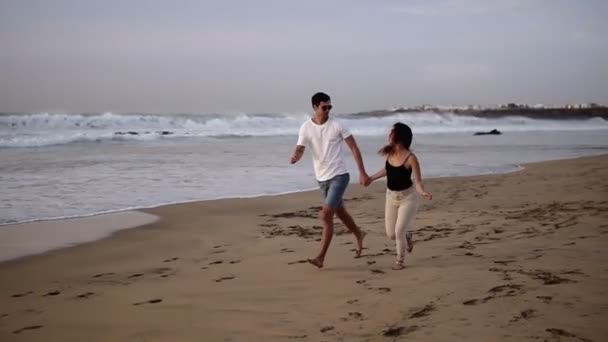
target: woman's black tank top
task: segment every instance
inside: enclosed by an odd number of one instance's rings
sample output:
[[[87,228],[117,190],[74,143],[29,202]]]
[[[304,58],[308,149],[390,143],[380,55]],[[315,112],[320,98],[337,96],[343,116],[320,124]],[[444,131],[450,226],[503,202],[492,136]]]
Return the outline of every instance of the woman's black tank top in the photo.
[[[385,167],[387,179],[387,186],[389,190],[396,191],[402,191],[407,189],[413,185],[411,177],[412,170],[407,168],[405,165],[405,163],[411,155],[410,153],[401,166],[397,167],[391,165],[388,161],[388,158],[386,161]]]

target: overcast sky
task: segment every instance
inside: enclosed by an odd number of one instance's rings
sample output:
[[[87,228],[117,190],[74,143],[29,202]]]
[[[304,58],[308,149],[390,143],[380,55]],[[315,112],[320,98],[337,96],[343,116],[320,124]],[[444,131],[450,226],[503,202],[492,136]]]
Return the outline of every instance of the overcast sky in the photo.
[[[155,113],[272,112],[296,112],[309,110],[311,93],[320,90],[330,93],[337,112],[353,112],[399,105],[438,104],[489,104],[515,102],[555,104],[595,102],[608,104],[608,0],[314,0],[298,1],[276,0],[172,0],[0,0],[0,112],[151,112]]]

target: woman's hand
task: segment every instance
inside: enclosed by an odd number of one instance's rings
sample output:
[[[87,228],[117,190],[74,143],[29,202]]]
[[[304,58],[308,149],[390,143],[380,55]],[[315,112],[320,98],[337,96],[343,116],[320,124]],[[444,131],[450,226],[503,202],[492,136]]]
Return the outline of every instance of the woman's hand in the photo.
[[[419,189],[417,191],[421,196],[426,198],[430,200],[432,200],[432,194],[429,193],[423,190]]]

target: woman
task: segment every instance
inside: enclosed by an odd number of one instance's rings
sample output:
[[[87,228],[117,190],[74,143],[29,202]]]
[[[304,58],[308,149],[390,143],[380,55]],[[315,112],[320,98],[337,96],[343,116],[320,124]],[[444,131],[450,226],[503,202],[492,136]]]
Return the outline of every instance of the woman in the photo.
[[[412,232],[413,224],[421,196],[432,200],[432,195],[424,190],[418,159],[410,150],[412,139],[412,131],[408,125],[398,122],[393,127],[388,137],[389,143],[378,152],[385,157],[385,166],[370,178],[368,184],[380,178],[387,177],[387,187],[385,213],[385,223],[386,233],[389,238],[396,240],[397,258],[396,264],[392,269],[403,269],[406,247],[408,253],[413,250],[413,242]],[[411,178],[413,172],[416,182],[415,189]]]

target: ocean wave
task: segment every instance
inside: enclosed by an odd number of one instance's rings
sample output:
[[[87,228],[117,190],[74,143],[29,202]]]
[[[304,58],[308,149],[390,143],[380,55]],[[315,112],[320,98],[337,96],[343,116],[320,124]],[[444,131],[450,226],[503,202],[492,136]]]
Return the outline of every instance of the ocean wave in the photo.
[[[308,118],[308,114],[244,114],[222,115],[168,114],[163,115],[149,114],[62,114],[43,113],[39,114],[0,114],[0,147],[10,148],[19,147],[35,147],[82,142],[124,141],[135,140],[139,141],[191,137],[236,138],[295,135],[303,121]],[[497,129],[504,132],[521,131],[564,131],[608,129],[608,121],[601,118],[594,118],[582,120],[543,120],[517,116],[496,118],[489,118],[430,112],[428,113],[401,113],[372,117],[368,116],[338,115],[338,119],[356,135],[385,135],[393,123],[399,121],[409,124],[416,134],[443,133],[464,133]]]

